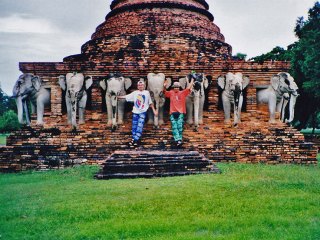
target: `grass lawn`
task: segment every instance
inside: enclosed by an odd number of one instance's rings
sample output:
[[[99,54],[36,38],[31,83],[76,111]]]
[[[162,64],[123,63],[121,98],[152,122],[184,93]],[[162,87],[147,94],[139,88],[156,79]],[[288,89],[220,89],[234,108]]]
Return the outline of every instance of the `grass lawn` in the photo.
[[[279,239],[283,240],[320,239],[320,168],[289,165],[272,166],[244,164],[217,164],[223,174],[202,175],[156,179],[107,180],[94,180],[93,176],[99,168],[95,166],[86,166],[56,171],[13,174],[0,174],[0,239],[52,239],[56,240],[75,239],[179,239],[183,240],[190,239]]]
[[[8,135],[6,134],[0,134],[0,145],[6,145],[6,139]]]

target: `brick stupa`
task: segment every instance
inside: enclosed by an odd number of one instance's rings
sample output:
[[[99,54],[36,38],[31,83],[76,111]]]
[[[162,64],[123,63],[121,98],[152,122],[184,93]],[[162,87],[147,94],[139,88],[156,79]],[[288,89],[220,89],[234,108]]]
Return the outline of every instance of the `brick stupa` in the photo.
[[[60,62],[28,62],[20,63],[20,70],[24,73],[32,73],[40,76],[51,93],[51,108],[46,112],[45,119],[46,123],[43,128],[25,128],[10,135],[6,147],[0,148],[0,171],[16,171],[28,169],[46,169],[85,161],[93,164],[104,161],[114,150],[126,150],[131,136],[130,112],[128,111],[125,123],[114,133],[108,127],[102,92],[99,86],[99,81],[110,72],[120,71],[135,82],[131,90],[135,89],[135,83],[150,72],[162,72],[176,80],[193,70],[204,73],[213,80],[209,90],[204,117],[204,124],[199,127],[198,132],[194,132],[192,126],[186,125],[184,149],[188,151],[195,150],[216,162],[285,163],[316,164],[316,150],[312,144],[305,143],[303,134],[283,123],[269,124],[267,107],[257,105],[256,94],[262,87],[267,87],[271,76],[289,69],[289,62],[267,62],[261,63],[231,60],[232,47],[227,44],[218,26],[214,24],[212,14],[208,11],[209,7],[205,0],[114,0],[111,5],[111,11],[102,24],[97,27],[90,40],[82,46],[80,54],[66,57]],[[94,83],[90,91],[86,114],[86,124],[80,126],[79,131],[73,132],[66,119],[66,113],[63,107],[62,91],[58,83],[58,76],[75,71],[81,71],[86,75],[93,76]],[[242,122],[237,129],[223,123],[223,112],[218,105],[219,93],[217,85],[217,76],[230,72],[241,72],[250,76],[250,81],[245,100],[246,106],[242,115]],[[171,136],[170,123],[166,114],[165,125],[156,130],[146,125],[142,143],[145,149],[167,150],[171,148]]]
[[[138,77],[145,76],[151,71],[163,72],[165,74],[171,76],[179,76],[187,74],[192,70],[207,72],[212,69],[212,64],[218,60],[226,60],[231,58],[231,46],[225,43],[224,37],[220,32],[220,28],[213,23],[213,16],[208,10],[208,4],[202,0],[188,0],[184,1],[176,0],[150,0],[146,1],[140,0],[117,0],[112,3],[111,7],[112,11],[107,15],[104,22],[98,26],[90,41],[84,44],[81,49],[82,54],[66,57],[63,62],[70,63],[79,61],[86,62],[90,62],[94,66],[103,62],[105,72],[117,70],[123,72],[132,77]]]

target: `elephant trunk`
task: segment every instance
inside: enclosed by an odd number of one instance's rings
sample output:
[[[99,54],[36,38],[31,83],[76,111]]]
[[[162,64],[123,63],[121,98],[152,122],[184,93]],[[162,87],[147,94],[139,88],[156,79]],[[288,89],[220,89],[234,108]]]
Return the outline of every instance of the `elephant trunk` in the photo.
[[[239,84],[236,84],[235,87],[235,89],[233,93],[234,99],[234,126],[236,126],[240,121],[240,117],[243,100],[243,97],[241,88]]]
[[[27,100],[24,100],[23,103],[23,112],[25,113],[26,123],[29,127],[30,124],[30,120],[28,107]]]
[[[291,123],[293,121],[294,117],[294,110],[296,102],[296,100],[298,96],[293,94],[290,95],[289,104],[289,119],[285,121],[288,123]]]
[[[77,102],[75,97],[72,97],[70,101],[71,101],[71,120],[72,128],[75,129],[77,128],[77,124],[76,120],[77,114]]]
[[[112,95],[111,97],[112,111],[112,129],[115,129],[117,126],[117,109],[118,111],[117,107],[118,109],[117,97],[116,95]]]
[[[196,129],[198,128],[199,124],[199,115],[200,101],[200,97],[199,95],[195,95],[194,98],[194,124]]]
[[[160,105],[160,98],[156,98],[155,101],[155,108],[159,113]],[[157,127],[159,126],[159,116],[155,116],[154,114],[154,126]]]
[[[17,97],[19,98],[16,98],[16,102],[18,114],[18,120],[20,124],[23,124],[24,123],[23,118],[23,113],[24,111],[21,97]]]

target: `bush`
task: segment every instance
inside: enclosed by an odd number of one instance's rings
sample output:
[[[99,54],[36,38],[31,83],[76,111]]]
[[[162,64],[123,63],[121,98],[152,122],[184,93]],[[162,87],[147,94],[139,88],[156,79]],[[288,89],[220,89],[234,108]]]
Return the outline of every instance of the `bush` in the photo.
[[[1,116],[0,117],[0,133],[9,132],[20,129],[20,126],[17,115],[13,110],[10,110],[6,112]]]

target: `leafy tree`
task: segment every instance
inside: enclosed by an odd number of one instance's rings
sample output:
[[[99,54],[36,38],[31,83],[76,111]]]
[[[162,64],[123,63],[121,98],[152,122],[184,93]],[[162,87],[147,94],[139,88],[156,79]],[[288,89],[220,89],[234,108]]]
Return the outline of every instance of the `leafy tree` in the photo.
[[[0,132],[10,132],[16,130],[17,130],[21,127],[20,126],[17,115],[13,110],[10,110],[6,112],[0,118]]]
[[[277,46],[276,47],[271,50],[271,51],[265,54],[251,58],[250,60],[253,60],[261,63],[265,61],[271,61],[269,60],[278,61],[290,61],[291,59],[291,51],[289,50],[290,46],[289,45],[288,50],[285,50],[284,48]]]
[[[291,71],[297,82],[301,90],[299,100],[297,103],[297,118],[299,121],[298,128],[300,129],[305,128],[308,122],[311,122],[312,127],[315,128],[317,123],[316,124],[317,115],[320,110],[320,4],[317,0],[313,8],[310,9],[308,13],[308,19],[306,20],[302,17],[298,18],[295,29],[296,35],[300,40],[291,46]]]
[[[16,110],[16,105],[14,99],[11,98],[5,94],[1,88],[1,84],[0,86],[0,116],[1,116],[6,112],[9,110]]]
[[[309,10],[308,19],[305,21],[303,17],[299,17],[294,30],[299,40],[293,44],[289,45],[287,49],[277,46],[268,53],[249,59],[259,62],[274,60],[275,61],[291,61],[291,68],[290,72],[299,86],[300,94],[296,104],[295,125],[298,129],[302,129],[308,126],[316,127],[318,119],[317,116],[320,110],[320,4],[318,0],[313,7]]]
[[[15,113],[16,109],[16,105],[14,99],[8,96],[2,91],[1,86],[0,87],[0,132],[8,132],[19,129],[20,125],[18,121],[17,114]]]
[[[233,59],[236,60],[246,60],[247,54],[241,53],[237,53],[234,57],[233,55]]]

